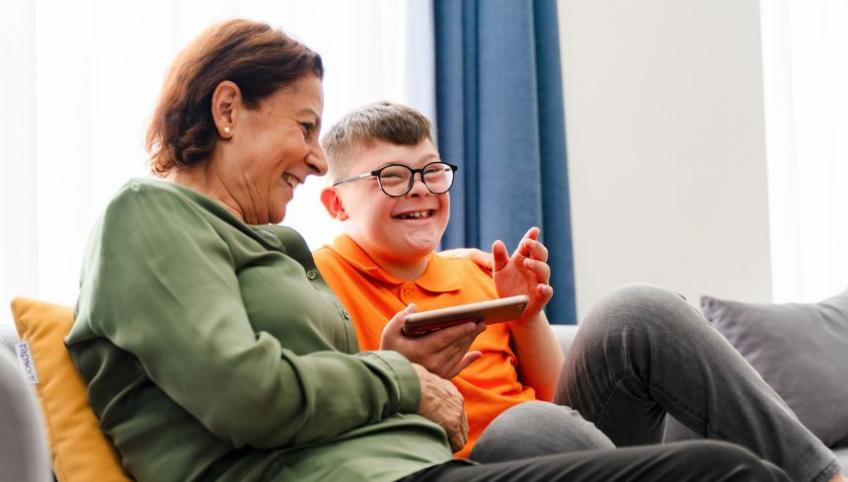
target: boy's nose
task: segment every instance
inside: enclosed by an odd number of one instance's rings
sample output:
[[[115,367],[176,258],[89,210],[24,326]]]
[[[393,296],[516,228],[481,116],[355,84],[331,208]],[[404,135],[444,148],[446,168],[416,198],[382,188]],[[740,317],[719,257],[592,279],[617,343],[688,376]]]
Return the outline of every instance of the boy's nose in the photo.
[[[430,192],[428,188],[424,182],[423,172],[415,172],[412,176],[412,185],[408,195],[413,196],[421,196],[429,194]]]

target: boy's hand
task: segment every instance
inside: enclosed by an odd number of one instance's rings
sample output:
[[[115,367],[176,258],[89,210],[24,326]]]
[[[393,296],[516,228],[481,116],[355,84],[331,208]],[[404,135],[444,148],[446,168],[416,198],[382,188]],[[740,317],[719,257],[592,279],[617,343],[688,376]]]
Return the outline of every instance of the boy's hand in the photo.
[[[407,315],[416,311],[416,307],[412,304],[399,312],[388,322],[383,331],[381,339],[380,350],[393,350],[402,354],[413,363],[417,363],[423,366],[428,370],[446,379],[451,379],[471,363],[482,356],[481,352],[468,350],[476,337],[485,330],[485,324],[481,322],[476,324],[471,322],[446,328],[429,334],[417,337],[408,337],[402,334],[403,321]]]
[[[493,266],[493,276],[499,297],[519,295],[523,294],[529,296],[529,302],[523,313],[520,321],[530,320],[539,314],[554,294],[550,283],[550,268],[547,263],[548,255],[548,250],[538,239],[540,232],[539,227],[531,227],[522,239],[511,258],[504,243],[499,240],[494,242],[492,246]]]

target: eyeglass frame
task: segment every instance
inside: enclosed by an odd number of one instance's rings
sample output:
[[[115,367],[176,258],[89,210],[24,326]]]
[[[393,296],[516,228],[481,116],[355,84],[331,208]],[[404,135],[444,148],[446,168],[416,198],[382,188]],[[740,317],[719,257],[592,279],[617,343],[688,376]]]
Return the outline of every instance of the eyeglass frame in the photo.
[[[447,193],[452,188],[455,178],[455,174],[458,170],[458,166],[449,163],[442,160],[430,162],[418,169],[414,169],[402,163],[391,163],[371,171],[343,178],[336,181],[332,184],[333,187],[350,182],[371,177],[376,177],[381,190],[385,195],[396,198],[405,196],[411,191],[415,181],[415,174],[419,173],[422,182],[429,192],[436,195]],[[382,181],[380,177],[382,171],[391,167],[403,167],[411,172],[407,188],[405,192],[397,195],[389,194],[382,185]],[[434,192],[424,178],[424,173],[425,169],[434,164],[443,164],[449,167],[451,171],[451,183],[445,191],[439,192]]]

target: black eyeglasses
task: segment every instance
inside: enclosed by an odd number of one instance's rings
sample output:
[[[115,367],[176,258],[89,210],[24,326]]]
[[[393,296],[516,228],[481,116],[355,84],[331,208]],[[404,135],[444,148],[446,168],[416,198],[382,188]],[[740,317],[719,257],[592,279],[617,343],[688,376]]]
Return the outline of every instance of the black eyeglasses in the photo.
[[[390,164],[372,171],[344,178],[335,182],[333,186],[370,177],[376,177],[383,193],[391,197],[402,197],[411,191],[416,173],[420,173],[423,184],[432,194],[442,194],[450,190],[454,179],[454,174],[458,167],[448,163],[437,161],[426,164],[422,168],[414,169],[402,164]]]

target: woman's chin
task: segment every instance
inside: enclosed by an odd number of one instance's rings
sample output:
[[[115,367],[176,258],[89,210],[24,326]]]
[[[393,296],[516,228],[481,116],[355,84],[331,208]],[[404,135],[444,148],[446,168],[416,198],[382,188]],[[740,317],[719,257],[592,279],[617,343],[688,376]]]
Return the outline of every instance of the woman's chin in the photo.
[[[269,218],[267,223],[274,224],[280,224],[284,220],[286,212],[286,208],[285,204],[280,206],[275,206],[270,209],[268,213]]]
[[[289,195],[286,196],[281,196],[274,202],[270,203],[268,212],[269,218],[269,222],[273,224],[279,224],[284,220],[287,210],[287,206],[293,198]]]

